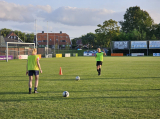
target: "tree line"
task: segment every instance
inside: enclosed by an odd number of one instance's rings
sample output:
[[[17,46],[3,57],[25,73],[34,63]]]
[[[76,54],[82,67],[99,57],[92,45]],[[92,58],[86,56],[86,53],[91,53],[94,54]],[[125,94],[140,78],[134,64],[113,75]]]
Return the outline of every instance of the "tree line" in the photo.
[[[16,30],[14,31],[10,29],[4,28],[0,30],[0,34],[4,37],[8,37],[7,36],[10,32],[14,32],[23,42],[34,42],[34,33],[26,33]]]
[[[135,6],[127,9],[124,15],[124,20],[122,21],[116,21],[111,19],[109,20],[104,21],[103,24],[98,24],[97,27],[98,27],[95,31],[95,33],[88,33],[80,37],[72,39],[72,43],[73,47],[77,47],[76,42],[78,39],[82,39],[82,42],[84,45],[89,44],[89,47],[92,48],[103,47],[107,47],[109,48],[111,44],[111,41],[125,41],[134,40],[132,41],[141,40],[160,40],[160,23],[158,24],[154,23],[154,21],[150,16],[148,12],[140,9],[140,7],[136,6]]]

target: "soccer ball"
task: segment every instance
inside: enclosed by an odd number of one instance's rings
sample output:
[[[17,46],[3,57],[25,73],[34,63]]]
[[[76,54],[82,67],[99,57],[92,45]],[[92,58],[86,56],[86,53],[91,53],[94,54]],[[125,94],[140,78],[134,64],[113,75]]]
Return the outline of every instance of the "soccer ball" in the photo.
[[[64,91],[63,93],[63,97],[69,97],[69,92],[68,91]]]
[[[77,77],[75,78],[77,81],[81,79],[80,78],[79,76],[75,76]]]

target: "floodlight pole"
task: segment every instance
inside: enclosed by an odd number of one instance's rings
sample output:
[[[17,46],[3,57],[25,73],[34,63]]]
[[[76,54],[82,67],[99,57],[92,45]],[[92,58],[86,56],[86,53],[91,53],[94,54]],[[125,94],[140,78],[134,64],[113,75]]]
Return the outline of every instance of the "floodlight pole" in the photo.
[[[36,32],[36,50],[37,48],[37,27],[36,20],[35,18],[35,22]]]
[[[58,41],[58,54],[59,52],[59,40],[61,37],[61,35],[59,36]],[[60,35],[61,34],[62,34],[62,31],[60,31]]]
[[[56,56],[55,53],[55,32],[54,35],[54,56]]]
[[[48,20],[47,22],[47,58],[48,56]]]

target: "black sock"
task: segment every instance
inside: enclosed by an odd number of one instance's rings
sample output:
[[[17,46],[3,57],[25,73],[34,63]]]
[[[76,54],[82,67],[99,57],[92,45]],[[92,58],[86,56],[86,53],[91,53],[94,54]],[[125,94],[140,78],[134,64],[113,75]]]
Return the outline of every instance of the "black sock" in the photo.
[[[29,94],[31,94],[31,88],[29,88]]]
[[[99,69],[97,69],[97,72],[99,72]]]
[[[101,68],[99,68],[99,73],[101,73]]]
[[[37,87],[35,87],[34,90],[37,91]]]

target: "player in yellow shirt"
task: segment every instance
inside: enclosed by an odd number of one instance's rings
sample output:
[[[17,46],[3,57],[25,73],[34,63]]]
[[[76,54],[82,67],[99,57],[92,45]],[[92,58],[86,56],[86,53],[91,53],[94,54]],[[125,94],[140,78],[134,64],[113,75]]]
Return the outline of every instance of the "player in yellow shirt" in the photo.
[[[107,55],[106,54],[104,50],[103,51],[102,53],[100,48],[97,49],[98,53],[96,53],[95,57],[97,62],[96,63],[98,75],[99,77],[101,74],[101,68],[103,60],[103,55]]]
[[[38,93],[37,90],[38,85],[39,73],[39,69],[41,74],[42,72],[41,67],[39,61],[39,56],[37,54],[37,49],[35,48],[34,50],[33,48],[32,55],[28,56],[27,64],[26,69],[26,75],[30,76],[29,77],[29,94],[31,94],[32,85],[33,75],[35,75],[35,82],[34,93]]]

